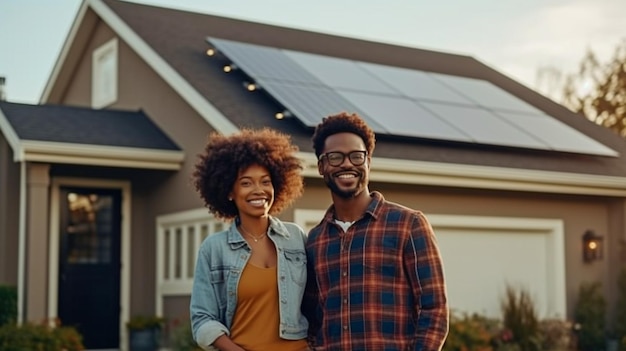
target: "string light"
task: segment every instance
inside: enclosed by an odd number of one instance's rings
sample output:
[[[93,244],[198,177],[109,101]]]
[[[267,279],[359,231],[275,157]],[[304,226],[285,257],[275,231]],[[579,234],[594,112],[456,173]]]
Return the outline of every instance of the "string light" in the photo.
[[[226,65],[223,67],[223,71],[226,73],[228,73],[232,71],[237,69],[237,66],[233,64],[228,64],[230,65]]]
[[[244,88],[251,92],[256,90],[260,89],[260,85],[259,87],[257,84],[245,81],[243,83]]]
[[[277,112],[275,115],[275,118],[279,120],[281,120],[285,118],[292,117],[292,113],[290,111],[286,110],[285,110],[281,112]]]

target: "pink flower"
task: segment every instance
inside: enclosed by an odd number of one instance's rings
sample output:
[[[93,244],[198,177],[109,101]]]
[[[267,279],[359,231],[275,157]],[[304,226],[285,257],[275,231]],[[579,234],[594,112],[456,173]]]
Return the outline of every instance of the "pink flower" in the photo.
[[[508,329],[504,329],[501,333],[500,337],[502,341],[507,342],[511,341],[513,339],[513,335],[512,331]]]

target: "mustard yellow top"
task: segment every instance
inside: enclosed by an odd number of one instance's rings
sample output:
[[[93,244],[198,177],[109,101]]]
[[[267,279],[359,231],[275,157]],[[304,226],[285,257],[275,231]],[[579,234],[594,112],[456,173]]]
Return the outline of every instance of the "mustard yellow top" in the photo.
[[[239,281],[237,307],[231,327],[231,339],[237,344],[248,351],[300,351],[307,350],[307,344],[305,340],[284,340],[279,337],[279,301],[277,283],[277,267],[265,268],[258,267],[248,263],[245,267]]]

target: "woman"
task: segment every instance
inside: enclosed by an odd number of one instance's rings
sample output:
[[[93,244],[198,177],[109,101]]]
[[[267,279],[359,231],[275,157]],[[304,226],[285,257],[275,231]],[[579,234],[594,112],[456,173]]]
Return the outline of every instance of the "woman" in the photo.
[[[306,281],[305,233],[297,224],[282,221],[274,217],[303,193],[302,165],[296,156],[297,150],[288,136],[266,128],[258,131],[248,130],[229,136],[211,135],[204,154],[200,155],[193,177],[195,187],[211,213],[232,223],[228,229],[208,236],[199,249],[190,306],[191,318],[194,339],[204,349],[260,351],[296,351],[307,350],[306,336],[308,323],[299,310]]]

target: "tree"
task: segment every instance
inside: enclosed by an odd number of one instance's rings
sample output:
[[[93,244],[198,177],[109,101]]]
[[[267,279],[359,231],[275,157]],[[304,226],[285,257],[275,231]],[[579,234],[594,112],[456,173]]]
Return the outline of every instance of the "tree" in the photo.
[[[601,64],[594,53],[590,49],[582,60],[578,72],[565,76],[563,91],[563,104],[574,111],[582,114],[590,120],[614,131],[623,137],[626,137],[626,38],[616,48],[612,59],[607,64]]]

